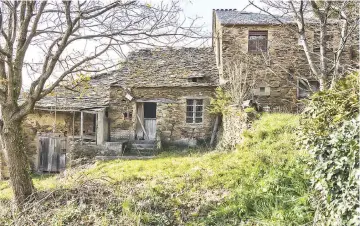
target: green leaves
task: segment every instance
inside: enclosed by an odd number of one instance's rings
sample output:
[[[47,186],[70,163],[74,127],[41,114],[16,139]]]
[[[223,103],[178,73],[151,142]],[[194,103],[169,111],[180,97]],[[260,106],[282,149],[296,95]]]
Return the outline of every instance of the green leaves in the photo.
[[[357,72],[341,80],[335,85],[333,89],[317,93],[308,101],[306,110],[303,115],[301,122],[300,142],[303,148],[308,150],[312,157],[310,162],[312,187],[314,191],[313,199],[317,209],[316,224],[335,225],[359,225],[360,221],[357,217],[357,212],[359,209],[359,204],[357,189],[360,185],[355,176],[359,174],[359,131],[360,127],[359,114],[359,88],[359,76]]]
[[[222,113],[224,114],[228,111],[228,107],[231,102],[231,98],[229,94],[227,94],[221,87],[217,87],[219,88],[216,88],[215,98],[211,98],[210,103],[210,105],[208,109],[211,114],[218,114]]]

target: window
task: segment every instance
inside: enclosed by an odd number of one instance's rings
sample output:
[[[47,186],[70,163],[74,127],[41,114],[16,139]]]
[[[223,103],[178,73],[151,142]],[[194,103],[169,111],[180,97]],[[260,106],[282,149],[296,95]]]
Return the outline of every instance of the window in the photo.
[[[252,91],[254,96],[270,96],[270,87],[268,85],[264,84],[260,84],[259,87],[258,85],[256,89],[255,87]]]
[[[248,44],[248,52],[265,52],[267,51],[268,33],[267,31],[249,31]]]
[[[123,115],[123,120],[132,120],[132,112],[124,112]]]
[[[193,78],[188,78],[188,82],[200,82],[204,79],[201,77],[191,77]]]
[[[186,119],[186,123],[202,123],[203,119],[203,100],[201,99],[189,99],[187,100]]]
[[[334,35],[332,34],[327,34],[325,37],[326,47],[326,51],[328,52],[332,52],[333,50]],[[320,32],[315,32],[314,35],[314,39],[313,52],[320,52]]]
[[[313,81],[299,80],[298,89],[298,99],[302,99],[307,98],[314,92],[318,91],[320,87],[320,85],[318,81]]]
[[[266,94],[265,93],[265,87],[260,87],[260,95]]]
[[[359,56],[359,45],[352,45],[350,48],[350,60],[356,60]]]

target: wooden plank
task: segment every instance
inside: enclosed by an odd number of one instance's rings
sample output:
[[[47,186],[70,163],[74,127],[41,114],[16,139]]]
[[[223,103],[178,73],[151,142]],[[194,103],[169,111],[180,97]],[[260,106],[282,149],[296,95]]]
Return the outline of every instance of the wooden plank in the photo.
[[[44,171],[48,171],[50,172],[52,171],[53,163],[53,158],[55,146],[54,148],[55,143],[54,145],[54,140],[51,138],[47,138],[49,139],[48,154],[48,162],[47,169]]]
[[[217,115],[216,118],[213,129],[211,138],[210,142],[210,146],[213,147],[213,145],[214,145],[217,132],[218,128],[220,115]]]
[[[137,139],[144,138],[144,135],[140,122],[142,123],[144,118],[144,104],[142,103],[137,103],[136,106],[136,112],[137,116],[136,125],[136,135]]]
[[[139,124],[140,122],[141,128],[146,137],[149,139],[149,137],[144,127],[143,123],[142,123],[139,115],[137,113],[137,117]]]
[[[40,156],[40,168],[39,170],[43,171],[47,171],[48,169],[48,165],[49,145],[49,138],[47,137],[41,137],[39,138]]]
[[[81,112],[80,128],[80,132],[81,144],[83,143],[83,131],[84,127],[83,123],[84,119],[84,112]]]
[[[148,136],[147,136],[149,140],[155,140],[156,136],[156,119],[146,119],[145,117],[144,122],[144,124],[145,130]]]

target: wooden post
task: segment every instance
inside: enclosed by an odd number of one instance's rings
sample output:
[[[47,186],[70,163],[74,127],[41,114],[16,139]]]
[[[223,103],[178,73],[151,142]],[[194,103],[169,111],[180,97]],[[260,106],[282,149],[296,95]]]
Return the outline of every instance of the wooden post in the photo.
[[[83,127],[84,113],[82,110],[81,112],[80,127],[80,132],[81,146],[83,143]]]
[[[220,115],[217,115],[216,118],[213,129],[211,138],[210,142],[210,146],[213,147],[215,140],[216,135],[218,128]]]
[[[138,119],[142,129],[144,133],[148,139],[149,141],[149,137],[148,134],[147,134],[144,126],[143,123],[142,123],[139,115],[137,115],[137,119]]]
[[[74,110],[73,114],[72,123],[72,140],[74,141],[75,126],[75,116],[76,112]]]

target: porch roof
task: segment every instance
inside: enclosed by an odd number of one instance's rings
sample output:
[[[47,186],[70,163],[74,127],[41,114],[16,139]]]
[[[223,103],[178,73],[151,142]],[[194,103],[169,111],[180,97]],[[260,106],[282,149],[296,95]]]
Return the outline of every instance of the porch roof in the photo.
[[[110,84],[115,81],[115,72],[111,72],[109,73],[105,73],[90,77],[90,80],[85,84],[75,89],[70,89],[66,88],[66,82],[60,86],[56,88],[52,94],[46,96],[37,102],[34,109],[47,110],[70,111],[78,111],[88,109],[94,109],[107,107],[109,105],[110,93]]]

